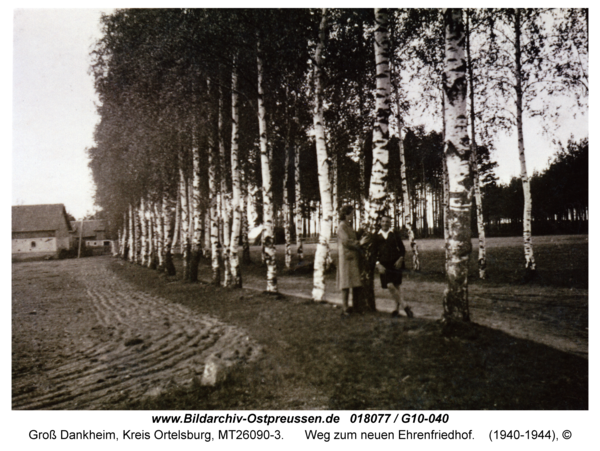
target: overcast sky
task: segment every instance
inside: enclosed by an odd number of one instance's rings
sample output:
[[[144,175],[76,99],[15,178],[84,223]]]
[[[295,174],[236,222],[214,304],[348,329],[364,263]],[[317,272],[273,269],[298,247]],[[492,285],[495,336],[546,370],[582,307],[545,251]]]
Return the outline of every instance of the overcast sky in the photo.
[[[100,35],[99,21],[101,10],[85,9],[22,9],[13,11],[14,25],[13,39],[12,182],[12,204],[64,203],[69,212],[78,218],[93,210],[93,196],[94,190],[85,149],[93,145],[93,130],[98,120],[94,104],[96,100],[92,77],[88,73],[90,62],[89,54],[93,44]],[[556,151],[549,138],[540,136],[538,124],[525,122],[525,135],[526,154],[529,174],[545,168],[548,160]],[[519,174],[519,167],[516,134],[500,139],[495,157],[500,165],[497,172],[503,182]],[[569,115],[563,115],[559,136],[565,144],[571,132],[578,138],[587,135],[588,117],[574,119]]]
[[[98,119],[94,105],[96,101],[92,78],[88,73],[90,62],[89,54],[93,43],[100,35],[99,21],[100,11],[79,9],[52,10],[28,9],[14,11],[13,104],[13,204],[64,203],[68,211],[78,218],[93,209],[93,185],[87,163],[86,148],[93,144],[93,131]]]

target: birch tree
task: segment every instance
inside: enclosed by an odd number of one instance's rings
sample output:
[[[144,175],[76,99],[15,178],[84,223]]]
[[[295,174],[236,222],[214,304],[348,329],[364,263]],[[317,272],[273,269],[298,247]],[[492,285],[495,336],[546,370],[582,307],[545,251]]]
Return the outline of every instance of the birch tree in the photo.
[[[514,42],[515,72],[516,116],[517,134],[520,166],[521,170],[520,174],[523,186],[524,203],[523,224],[523,237],[524,243],[525,265],[526,270],[532,272],[536,269],[531,233],[531,227],[532,207],[530,186],[526,163],[525,150],[523,131],[523,77],[521,53],[521,11],[518,9],[514,9]]]
[[[172,276],[176,274],[175,267],[173,263],[173,252],[172,248],[173,242],[175,218],[176,214],[176,199],[174,200],[169,199],[169,196],[165,193],[163,197],[163,211],[165,214],[164,229],[165,243],[165,247],[164,251],[165,253],[164,259],[165,263],[165,271],[167,275]]]
[[[532,238],[532,204],[531,191],[526,159],[523,120],[526,112],[529,116],[549,116],[548,105],[538,101],[540,95],[548,85],[551,72],[548,66],[547,36],[545,32],[544,15],[548,13],[542,9],[529,9],[510,8],[490,11],[492,25],[485,46],[487,61],[488,92],[496,94],[499,99],[514,99],[514,108],[504,110],[504,114],[497,114],[487,121],[506,130],[513,126],[517,133],[517,145],[524,202],[523,213],[523,237],[526,277],[530,278],[535,274],[536,268]]]
[[[313,77],[314,89],[314,109],[313,118],[317,155],[319,186],[321,197],[322,215],[318,242],[314,262],[313,286],[312,297],[314,301],[319,302],[324,300],[325,294],[325,279],[326,261],[329,251],[329,243],[331,235],[332,207],[332,201],[329,169],[331,164],[327,151],[325,137],[323,111],[323,62],[322,55],[325,43],[327,27],[327,10],[323,8],[319,32],[319,38],[315,52]]]
[[[276,252],[274,240],[274,220],[273,197],[270,168],[271,164],[270,154],[268,148],[267,125],[263,83],[264,73],[264,66],[263,57],[261,51],[261,40],[260,33],[257,33],[257,74],[258,114],[261,170],[262,180],[263,218],[263,226],[264,228],[262,238],[265,250],[265,263],[267,267],[267,280],[266,293],[278,293],[277,284],[277,277]]]
[[[285,266],[286,270],[290,270],[292,261],[291,250],[291,212],[288,186],[290,169],[291,137],[291,126],[290,124],[288,135],[288,143],[285,147],[285,160],[284,165],[285,167],[283,185],[283,217],[284,223],[285,245]]]
[[[181,211],[181,225],[180,240],[182,247],[182,259],[183,267],[182,274],[183,280],[190,280],[190,224],[188,200],[188,184],[184,172],[182,151],[181,150],[179,164],[180,164],[179,171],[179,188]]]
[[[209,205],[210,215],[210,236],[211,258],[211,267],[212,273],[211,282],[216,285],[220,285],[221,281],[221,274],[219,244],[219,232],[218,189],[217,170],[218,154],[217,139],[218,128],[215,127],[215,115],[214,111],[218,104],[215,100],[215,96],[209,94],[212,102],[209,108],[209,113],[208,151],[209,155],[208,159],[209,171],[209,195],[210,201]],[[212,94],[215,90],[210,80],[208,80],[208,92]]]
[[[449,231],[447,256],[447,279],[448,285],[444,293],[443,304],[443,320],[448,321],[470,321],[468,298],[468,278],[469,260],[472,246],[470,228],[473,178],[470,174],[470,142],[468,134],[467,113],[466,109],[467,89],[465,53],[465,33],[461,9],[446,9],[444,13],[445,55],[445,68],[443,76],[443,87],[445,99],[445,113],[447,127],[446,131],[444,152],[449,176],[449,204],[448,227]]]
[[[228,167],[225,148],[224,135],[224,123],[225,119],[224,102],[224,95],[222,86],[219,86],[219,101],[218,124],[218,140],[220,168],[220,187],[222,235],[222,249],[223,271],[223,286],[227,287],[231,285],[231,268],[230,255],[231,227],[230,223],[231,213],[231,197],[227,183]]]
[[[301,200],[302,193],[301,188],[300,156],[300,145],[294,145],[294,165],[295,209],[295,220],[296,242],[296,252],[298,260],[298,265],[302,264],[304,259],[303,248],[303,216]]]
[[[396,94],[396,116],[398,132],[398,137],[400,164],[400,173],[402,192],[402,223],[406,227],[413,258],[413,270],[420,271],[420,262],[418,248],[415,238],[414,227],[414,223],[410,206],[412,205],[407,178],[407,170],[403,135],[404,121],[402,113],[405,109],[402,104],[401,85],[401,76],[402,64],[401,57],[408,54],[408,50],[402,51],[404,49],[410,49],[410,42],[414,41],[415,35],[419,33],[421,26],[418,22],[420,18],[412,16],[410,11],[404,11],[399,19],[404,25],[399,36],[398,36],[396,45],[402,53],[394,59],[395,51],[390,51],[390,60],[391,78],[392,86]]]
[[[366,236],[361,241],[364,245],[364,262],[361,272],[364,300],[368,309],[375,310],[374,281],[375,256],[373,246],[373,237],[377,230],[379,218],[389,207],[389,195],[386,184],[389,155],[388,151],[391,86],[389,60],[390,44],[388,28],[388,12],[383,9],[375,9],[375,44],[376,82],[375,106],[376,111],[373,135],[373,159],[368,202],[366,210],[367,218],[365,229]]]
[[[231,286],[234,288],[242,288],[242,278],[239,261],[238,248],[238,243],[240,238],[242,222],[242,196],[240,171],[238,154],[239,146],[239,115],[238,92],[238,75],[237,58],[234,57],[232,76],[232,117],[231,160],[232,182],[232,198],[233,220],[231,233],[229,259],[230,257],[230,268],[232,281]]]
[[[466,49],[468,73],[469,85],[470,113],[471,141],[471,164],[473,172],[474,182],[474,191],[476,203],[477,228],[478,232],[478,266],[480,279],[486,279],[486,258],[485,235],[481,187],[479,169],[479,165],[477,159],[477,151],[475,121],[476,121],[475,108],[474,79],[473,63],[471,52],[471,17],[470,12],[467,8],[466,15]]]
[[[202,221],[200,185],[200,148],[197,133],[197,129],[194,123],[192,130],[192,146],[191,150],[192,154],[192,194],[191,199],[193,203],[193,216],[190,229],[193,231],[191,243],[190,270],[190,281],[194,282],[198,282],[198,270],[201,254],[202,242],[201,244],[202,230]]]

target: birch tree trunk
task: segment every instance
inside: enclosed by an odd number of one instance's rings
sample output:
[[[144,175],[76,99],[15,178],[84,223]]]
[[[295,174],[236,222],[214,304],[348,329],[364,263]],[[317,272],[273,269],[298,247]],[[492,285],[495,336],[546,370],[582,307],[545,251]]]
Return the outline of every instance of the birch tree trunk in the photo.
[[[149,201],[146,204],[146,210],[148,233],[148,256],[146,266],[151,269],[156,269],[155,250],[156,237],[155,230],[155,222],[153,212],[153,203]]]
[[[466,69],[464,50],[465,36],[461,9],[446,9],[444,13],[445,37],[445,55],[443,81],[446,108],[445,113],[447,124],[447,131],[444,148],[449,177],[449,210],[448,225],[449,229],[447,275],[448,285],[444,293],[443,306],[444,310],[443,318],[446,322],[470,320],[468,302],[468,273],[471,248],[471,239],[470,226],[473,179],[470,175],[470,150],[466,109]]]
[[[365,159],[366,161],[365,150],[365,120],[367,113],[364,108],[365,102],[364,100],[363,89],[358,89],[359,103],[359,112],[360,116],[363,120],[358,138],[359,172],[359,198],[358,221],[359,229],[364,229],[366,222],[366,209],[367,199],[366,174]],[[359,47],[358,50],[362,60],[366,61],[366,49],[364,43],[364,39],[360,39],[358,43]],[[364,22],[360,19],[359,28],[361,37],[364,36]]]
[[[221,190],[221,201],[222,236],[223,282],[223,286],[229,287],[232,283],[231,270],[230,254],[231,228],[230,224],[231,212],[231,200],[227,182],[227,170],[225,147],[223,135],[224,121],[224,101],[222,87],[219,85],[219,102],[218,125],[218,133],[219,153],[221,172],[220,182]]]
[[[449,260],[448,253],[449,247],[448,242],[450,233],[448,220],[449,216],[449,178],[447,162],[444,154],[442,159],[443,181],[443,198],[442,202],[443,212],[443,225],[445,245],[446,257],[445,269],[448,270],[447,265]],[[445,95],[442,91],[442,108],[443,114],[442,123],[443,127],[442,132],[444,144],[446,141],[446,114],[445,116],[446,106]]]
[[[474,83],[470,44],[470,15],[467,9],[466,36],[466,44],[467,60],[469,75],[470,115],[471,137],[471,165],[473,169],[474,185],[474,191],[476,203],[476,208],[478,235],[478,257],[479,275],[480,279],[486,279],[486,260],[485,231],[483,217],[482,199],[479,169],[477,158],[477,151],[475,123],[475,111]]]
[[[301,190],[300,167],[300,145],[294,145],[294,155],[295,199],[295,216],[296,238],[296,251],[298,259],[298,265],[302,264],[304,259],[303,250],[303,219],[301,199]]]
[[[148,236],[147,221],[145,207],[145,202],[143,197],[140,201],[139,214],[141,229],[141,253],[140,264],[145,267],[147,263],[148,251]]]
[[[203,254],[205,258],[211,260],[212,256],[211,247],[211,234],[210,232],[211,216],[210,201],[209,203],[209,208],[205,209],[204,214],[204,230],[208,229],[209,230],[204,232],[204,243]],[[206,197],[210,200],[210,195],[208,192]]]
[[[188,192],[187,194],[188,186],[184,173],[182,165],[184,164],[180,161],[179,175],[180,175],[179,187],[181,207],[180,211],[181,219],[181,224],[180,239],[182,251],[182,261],[183,265],[182,270],[182,279],[188,281],[190,278],[190,256],[189,229],[190,231],[189,222]]]
[[[238,243],[240,238],[242,215],[242,207],[241,182],[239,166],[239,129],[238,78],[237,58],[234,57],[232,77],[232,127],[231,150],[232,195],[233,220],[232,225],[230,245],[230,266],[232,283],[230,284],[234,288],[242,288],[242,278],[239,261],[238,248]]]
[[[129,253],[129,247],[128,242],[129,244],[128,229],[129,231],[128,224],[128,219],[127,210],[123,214],[123,224],[121,237],[120,250],[120,256],[126,261]]]
[[[257,67],[258,89],[258,115],[260,143],[261,165],[263,204],[263,222],[264,230],[262,235],[265,252],[265,263],[267,267],[267,282],[266,293],[277,293],[276,258],[276,250],[274,240],[274,218],[273,195],[272,191],[270,167],[271,167],[270,156],[268,149],[267,130],[266,111],[264,103],[263,70],[263,59],[260,48],[260,37],[257,36]]]
[[[140,264],[141,261],[142,243],[141,225],[140,220],[139,209],[134,207],[133,211],[135,240],[135,256],[134,260],[136,264]]]
[[[407,230],[409,241],[413,256],[413,270],[418,271],[420,270],[420,262],[418,248],[415,238],[414,229],[414,225],[412,219],[412,212],[410,207],[411,203],[410,195],[408,189],[406,170],[406,162],[404,148],[404,141],[402,135],[402,123],[400,115],[398,115],[398,119],[399,149],[401,166],[400,167],[401,179],[403,198],[403,223]],[[400,111],[399,106],[398,104],[398,111]]]
[[[201,256],[202,244],[201,240],[202,236],[202,230],[200,181],[200,148],[198,140],[197,131],[194,130],[192,138],[192,163],[193,169],[192,182],[192,186],[193,218],[191,222],[193,231],[193,237],[191,247],[190,270],[190,282],[198,282],[198,269]]]
[[[133,263],[135,260],[136,251],[135,250],[135,241],[134,218],[134,212],[133,208],[131,204],[129,204],[129,212],[128,216],[129,234],[128,232],[129,238],[129,251],[128,260]]]
[[[248,201],[249,203],[248,190],[247,186],[248,180],[245,171],[243,171],[243,176],[244,182],[242,186],[243,197],[242,201],[243,203],[242,208],[242,259],[243,263],[247,264],[251,263],[250,249],[249,238],[249,220]]]
[[[164,226],[164,216],[162,212],[162,207],[159,202],[154,202],[154,215],[156,219],[156,225],[157,245],[156,249],[157,261],[157,269],[161,272],[164,268],[165,263],[164,260],[164,249],[165,245]]]
[[[528,277],[532,276],[536,270],[531,233],[532,202],[531,197],[529,179],[527,172],[523,132],[523,102],[521,54],[521,10],[516,8],[514,11],[515,51],[515,56],[516,66],[515,70],[516,82],[516,100],[518,143],[519,156],[524,199],[523,227],[523,231],[525,262],[525,267]]]
[[[219,248],[219,222],[218,199],[219,195],[217,181],[217,167],[218,155],[216,154],[217,148],[217,140],[216,136],[217,130],[214,129],[214,106],[209,107],[209,122],[211,129],[208,136],[209,140],[208,144],[209,160],[209,186],[210,208],[210,231],[212,283],[219,286],[221,282],[220,255]],[[211,88],[209,82],[209,90]]]
[[[179,243],[180,239],[181,223],[181,211],[180,192],[178,187],[176,191],[175,208],[175,218],[173,234],[172,245],[172,252],[175,248]]]
[[[166,193],[163,196],[164,233],[165,244],[164,249],[164,267],[165,271],[169,276],[173,276],[177,273],[173,262],[172,254],[173,236],[175,232],[177,196],[172,201]]]
[[[283,215],[284,223],[285,245],[285,267],[287,270],[291,270],[291,264],[292,260],[291,255],[291,229],[290,218],[291,214],[289,202],[288,184],[290,168],[290,159],[289,155],[291,150],[291,124],[288,133],[288,141],[285,150],[284,169],[283,192]]]
[[[323,9],[319,32],[319,39],[315,53],[314,64],[314,111],[313,116],[316,144],[319,186],[323,213],[320,225],[319,238],[314,260],[313,287],[312,296],[313,300],[319,302],[325,299],[325,281],[326,261],[329,250],[329,243],[331,235],[332,207],[332,198],[329,169],[331,164],[327,152],[325,138],[323,112],[322,62],[322,54],[325,41],[327,25],[327,10]]]
[[[375,9],[375,30],[374,35],[376,74],[376,94],[375,101],[376,114],[373,135],[373,162],[369,190],[369,197],[367,207],[367,218],[365,226],[364,253],[364,260],[361,270],[361,277],[363,284],[363,296],[367,309],[375,311],[374,278],[374,272],[376,257],[373,247],[374,242],[372,238],[377,230],[379,217],[389,208],[389,195],[386,184],[387,170],[389,158],[388,146],[389,142],[389,125],[391,86],[389,61],[390,43],[388,28],[388,14],[386,9]]]

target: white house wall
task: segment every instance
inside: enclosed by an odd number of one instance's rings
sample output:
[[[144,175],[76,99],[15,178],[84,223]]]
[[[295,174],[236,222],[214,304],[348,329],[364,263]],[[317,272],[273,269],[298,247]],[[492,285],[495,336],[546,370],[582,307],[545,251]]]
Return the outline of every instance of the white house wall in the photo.
[[[44,238],[12,239],[12,253],[41,253],[56,252],[58,248],[57,245],[57,239],[54,237],[48,237]]]
[[[86,247],[91,247],[95,248],[100,247],[109,246],[113,245],[111,240],[87,240],[85,241]]]

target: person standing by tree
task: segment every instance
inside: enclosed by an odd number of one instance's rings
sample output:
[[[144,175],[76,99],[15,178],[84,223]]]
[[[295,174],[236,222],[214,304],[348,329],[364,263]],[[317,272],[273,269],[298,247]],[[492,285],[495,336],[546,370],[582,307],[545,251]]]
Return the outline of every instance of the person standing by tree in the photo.
[[[381,218],[381,228],[375,238],[375,245],[377,260],[376,267],[380,275],[381,284],[383,289],[388,289],[394,298],[396,303],[396,307],[391,316],[396,318],[399,314],[399,309],[402,307],[406,313],[407,317],[412,318],[414,315],[409,305],[403,299],[401,287],[402,279],[402,271],[404,267],[405,248],[400,235],[391,229],[392,222],[391,217],[386,214]]]
[[[337,230],[338,246],[338,257],[337,286],[342,292],[343,311],[342,316],[348,316],[350,312],[349,305],[348,307],[350,287],[353,290],[352,297],[354,304],[359,296],[358,292],[362,286],[359,267],[360,248],[357,239],[356,234],[352,226],[354,214],[354,210],[352,206],[346,205],[340,209],[340,223]]]

